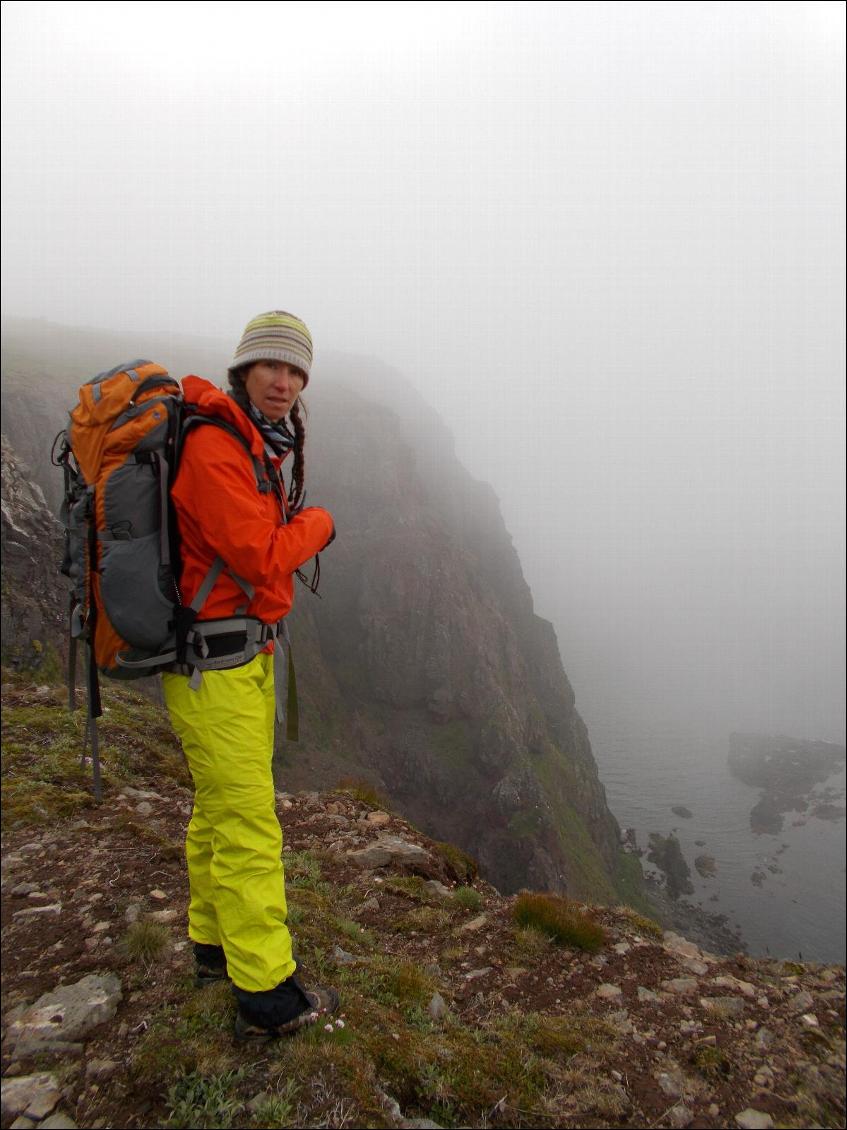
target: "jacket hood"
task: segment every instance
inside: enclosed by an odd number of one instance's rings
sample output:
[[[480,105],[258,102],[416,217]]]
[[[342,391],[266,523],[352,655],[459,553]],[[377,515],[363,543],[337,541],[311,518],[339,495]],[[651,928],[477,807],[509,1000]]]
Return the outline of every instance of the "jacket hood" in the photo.
[[[237,403],[226,393],[206,379],[190,374],[181,381],[186,402],[195,407],[200,414],[221,419],[237,427],[250,444],[251,452],[260,459],[263,457],[264,445],[261,435]]]

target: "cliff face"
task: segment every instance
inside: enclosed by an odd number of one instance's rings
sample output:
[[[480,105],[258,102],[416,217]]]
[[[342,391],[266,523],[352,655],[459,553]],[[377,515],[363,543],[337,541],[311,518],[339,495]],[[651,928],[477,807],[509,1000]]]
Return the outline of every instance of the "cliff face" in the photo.
[[[304,738],[298,745],[279,749],[279,782],[289,788],[329,787],[345,776],[370,779],[390,797],[394,806],[431,836],[456,843],[477,857],[487,878],[507,893],[524,886],[561,891],[598,902],[637,896],[641,883],[637,862],[621,853],[618,826],[608,809],[584,725],[576,710],[552,626],[534,615],[532,599],[491,487],[474,481],[457,460],[450,435],[440,418],[396,375],[368,358],[324,357],[311,405],[307,454],[308,503],[327,505],[335,516],[339,537],[322,558],[321,601],[300,588],[291,621],[301,694]],[[6,381],[6,424],[24,435],[36,412],[55,416],[48,440],[64,423],[83,364],[80,341],[86,342],[89,374],[129,356],[153,356],[179,375],[186,371],[166,352],[127,341],[121,353],[111,336],[108,355],[75,330],[75,352],[65,348],[60,393],[25,375],[38,365],[42,373],[61,363],[44,332],[44,361],[38,362],[36,346],[12,340],[15,380]],[[45,450],[35,469],[36,479],[56,483]]]
[[[62,538],[59,524],[48,509],[42,489],[32,481],[31,471],[17,455],[4,433],[2,437],[2,530],[1,534],[3,567],[2,594],[2,662],[13,667],[43,668],[48,665],[54,672],[58,653],[62,648],[63,612],[66,606],[66,591],[56,570],[62,554]]]

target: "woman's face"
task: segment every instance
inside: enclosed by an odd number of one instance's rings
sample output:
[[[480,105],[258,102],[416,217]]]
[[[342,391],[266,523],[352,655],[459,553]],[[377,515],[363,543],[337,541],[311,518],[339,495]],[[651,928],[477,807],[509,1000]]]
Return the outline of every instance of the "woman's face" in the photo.
[[[249,399],[255,407],[274,423],[288,414],[306,382],[302,371],[286,362],[274,360],[265,360],[252,363],[245,377],[245,386]]]

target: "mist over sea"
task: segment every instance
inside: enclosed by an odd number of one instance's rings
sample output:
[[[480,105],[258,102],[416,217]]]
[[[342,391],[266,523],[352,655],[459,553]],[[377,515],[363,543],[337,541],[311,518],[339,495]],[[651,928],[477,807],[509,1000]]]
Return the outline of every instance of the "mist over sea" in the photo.
[[[615,697],[600,682],[570,670],[579,710],[586,723],[610,808],[623,828],[634,828],[646,872],[658,874],[645,857],[650,832],[675,833],[690,869],[695,892],[685,898],[709,913],[726,915],[730,926],[738,929],[752,956],[766,955],[820,962],[845,963],[845,822],[788,811],[779,834],[753,834],[748,815],[762,793],[732,776],[726,763],[732,725],[723,726],[720,720],[667,718],[666,704]],[[814,791],[817,796],[825,789],[838,807],[844,809],[845,772],[844,766]],[[696,855],[712,855],[717,868],[714,877],[702,878],[693,865]],[[672,806],[684,806],[692,812],[690,819],[672,813]],[[801,733],[790,736],[812,739],[828,734]]]

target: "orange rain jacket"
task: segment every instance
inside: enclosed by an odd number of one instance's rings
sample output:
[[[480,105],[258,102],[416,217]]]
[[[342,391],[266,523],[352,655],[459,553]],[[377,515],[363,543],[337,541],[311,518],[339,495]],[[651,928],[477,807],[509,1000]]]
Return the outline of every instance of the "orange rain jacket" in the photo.
[[[182,573],[180,584],[183,602],[190,604],[217,555],[233,572],[255,587],[255,595],[246,607],[246,614],[272,624],[287,614],[293,603],[293,572],[326,546],[333,533],[333,519],[327,510],[309,506],[283,524],[275,494],[259,492],[252,462],[240,442],[219,428],[198,426],[188,432],[172,492],[181,538]],[[262,461],[264,449],[262,436],[232,398],[204,379],[188,375],[182,382],[185,399],[204,415],[214,416],[238,428],[250,444],[252,453]],[[198,616],[201,621],[243,614],[246,596],[226,570],[219,577]]]

